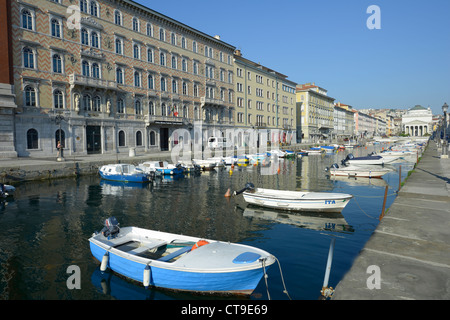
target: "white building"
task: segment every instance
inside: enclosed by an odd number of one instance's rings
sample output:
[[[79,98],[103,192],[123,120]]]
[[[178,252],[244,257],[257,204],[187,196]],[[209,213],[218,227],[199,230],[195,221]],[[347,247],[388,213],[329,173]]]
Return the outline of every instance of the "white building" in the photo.
[[[412,136],[423,136],[431,133],[432,129],[432,112],[430,108],[425,108],[417,104],[416,106],[408,110],[402,117],[402,124],[403,132]]]

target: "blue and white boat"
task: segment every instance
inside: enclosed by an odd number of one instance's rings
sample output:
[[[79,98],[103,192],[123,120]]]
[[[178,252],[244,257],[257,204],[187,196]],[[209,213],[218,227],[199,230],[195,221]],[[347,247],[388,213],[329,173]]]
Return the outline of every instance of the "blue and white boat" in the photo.
[[[319,147],[323,150],[325,150],[326,153],[334,153],[335,151],[335,147],[333,146],[323,146]]]
[[[142,169],[138,168],[133,165],[129,164],[110,164],[102,166],[99,170],[99,173],[102,179],[114,181],[132,182],[136,182],[143,183],[148,182],[152,180],[152,175],[145,173]]]
[[[162,232],[133,227],[120,228],[116,219],[112,217],[105,221],[105,228],[100,232],[93,234],[89,240],[91,253],[100,263],[100,270],[105,272],[107,268],[121,275],[141,283],[146,287],[151,286],[175,290],[219,294],[239,294],[248,295],[252,293],[269,267],[275,262],[276,258],[266,251],[250,246]]]

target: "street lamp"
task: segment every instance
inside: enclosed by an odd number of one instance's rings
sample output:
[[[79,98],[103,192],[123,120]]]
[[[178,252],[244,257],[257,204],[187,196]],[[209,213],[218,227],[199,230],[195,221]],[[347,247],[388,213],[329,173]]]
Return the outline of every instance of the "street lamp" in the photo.
[[[57,145],[58,153],[57,161],[64,161],[63,150],[64,144],[63,146],[62,139],[62,131],[61,124],[65,119],[63,115],[62,114],[58,114],[55,118],[55,122],[58,126],[59,124],[59,137]]]
[[[448,156],[448,149],[446,133],[447,123],[447,118],[446,120],[448,107],[447,103],[444,103],[443,107],[442,105],[442,110],[444,114],[444,122],[443,127],[444,125],[444,131],[442,149],[442,154],[446,159]]]

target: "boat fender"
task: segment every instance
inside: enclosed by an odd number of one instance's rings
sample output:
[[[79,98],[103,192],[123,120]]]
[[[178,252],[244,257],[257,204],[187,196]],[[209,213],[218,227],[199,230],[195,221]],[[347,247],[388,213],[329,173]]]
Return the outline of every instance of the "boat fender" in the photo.
[[[108,263],[109,255],[109,254],[110,253],[106,252],[103,257],[102,260],[100,268],[101,273],[102,272],[106,271]]]
[[[193,245],[191,251],[192,251],[198,248],[207,244],[209,244],[209,242],[205,240],[199,240],[198,242]]]
[[[149,288],[148,287],[150,283],[150,266],[148,265],[147,264],[144,270],[143,280],[143,284],[145,288]]]

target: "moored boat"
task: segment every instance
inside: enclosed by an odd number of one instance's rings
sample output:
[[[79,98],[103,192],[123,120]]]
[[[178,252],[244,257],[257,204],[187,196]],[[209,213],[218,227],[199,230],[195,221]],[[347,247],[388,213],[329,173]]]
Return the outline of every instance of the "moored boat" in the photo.
[[[370,155],[363,157],[354,157],[354,155],[350,153],[351,154],[348,154],[346,158],[341,161],[342,164],[346,164],[365,165],[383,165],[383,164],[391,162],[397,159],[397,158],[388,159],[384,159],[382,156],[376,155]]]
[[[310,192],[292,191],[269,189],[259,188],[255,188],[252,183],[247,183],[244,189],[234,192],[234,195],[243,194],[244,199],[247,203],[265,207],[297,211],[312,211],[335,212],[341,212],[353,196],[349,194],[339,193],[317,192]]]
[[[173,175],[182,174],[184,171],[181,165],[182,164],[173,165],[175,164],[170,164],[166,161],[146,161],[138,166],[138,168],[140,168],[149,172],[155,171],[156,172],[163,175]]]
[[[369,167],[365,166],[353,165],[340,167],[335,163],[330,167],[324,170],[328,172],[333,176],[338,176],[357,177],[376,178],[380,178],[387,173],[391,171],[390,169],[380,167],[380,166]]]
[[[114,217],[105,220],[105,228],[100,232],[93,234],[89,241],[92,254],[101,263],[100,270],[104,271],[108,268],[121,275],[141,283],[146,287],[151,286],[174,290],[221,294],[239,294],[248,295],[252,293],[269,267],[275,262],[275,257],[263,250],[250,246],[150,230],[136,227],[127,227],[121,228]]]
[[[136,182],[143,183],[151,181],[152,177],[151,175],[143,171],[142,169],[138,168],[131,164],[110,164],[106,165],[103,165],[99,170],[100,177],[106,180],[117,181],[132,182]]]
[[[16,190],[14,186],[6,184],[0,183],[0,198],[6,198],[14,195],[15,190]]]

